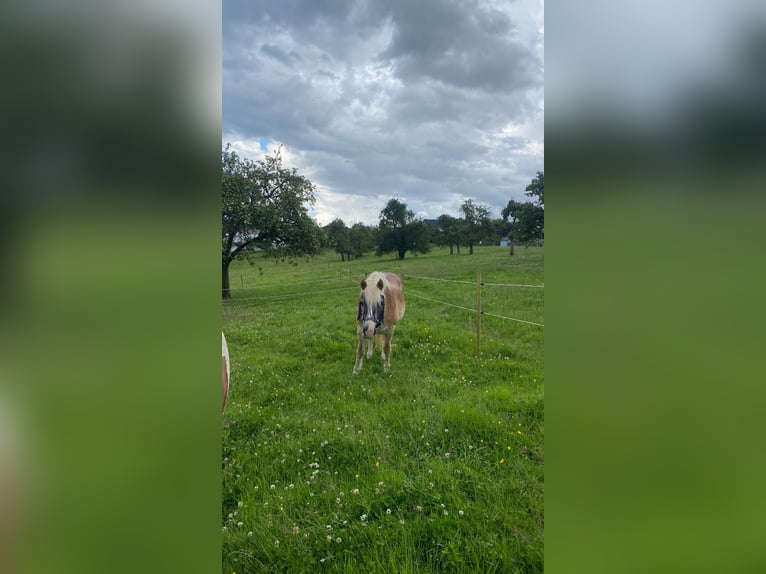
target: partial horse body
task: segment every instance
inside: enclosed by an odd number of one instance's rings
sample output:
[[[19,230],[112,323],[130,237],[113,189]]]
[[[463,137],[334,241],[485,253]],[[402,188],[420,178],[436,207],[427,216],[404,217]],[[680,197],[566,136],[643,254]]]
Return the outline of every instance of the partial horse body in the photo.
[[[401,278],[393,273],[385,272],[371,272],[360,283],[361,290],[358,301],[357,324],[358,345],[353,373],[357,374],[361,372],[365,350],[365,340],[367,344],[367,358],[371,359],[374,347],[373,340],[378,339],[384,364],[384,371],[389,373],[390,365],[391,341],[396,325],[404,316],[405,304]]]

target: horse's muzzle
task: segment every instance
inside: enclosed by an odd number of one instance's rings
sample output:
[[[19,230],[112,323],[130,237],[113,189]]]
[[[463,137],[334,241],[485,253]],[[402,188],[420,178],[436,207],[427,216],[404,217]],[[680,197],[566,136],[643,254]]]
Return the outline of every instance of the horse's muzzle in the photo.
[[[375,321],[368,320],[363,323],[363,333],[364,337],[368,338],[372,338],[374,336],[376,329],[376,325]]]

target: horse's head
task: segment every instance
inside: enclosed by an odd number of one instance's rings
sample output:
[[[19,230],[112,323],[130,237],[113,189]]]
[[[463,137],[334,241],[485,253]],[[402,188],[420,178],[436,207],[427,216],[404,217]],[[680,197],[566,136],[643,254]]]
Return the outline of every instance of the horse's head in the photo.
[[[362,322],[363,335],[367,338],[372,338],[378,327],[382,324],[384,317],[385,302],[384,289],[385,285],[383,280],[379,278],[375,284],[369,286],[365,278],[361,281],[360,286],[362,290],[359,300],[357,320]]]

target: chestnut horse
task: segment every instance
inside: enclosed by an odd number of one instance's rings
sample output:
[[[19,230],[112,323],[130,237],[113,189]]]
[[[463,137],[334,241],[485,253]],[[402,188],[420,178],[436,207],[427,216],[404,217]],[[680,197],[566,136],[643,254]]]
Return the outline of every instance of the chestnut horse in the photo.
[[[390,365],[391,341],[396,325],[404,317],[405,305],[401,278],[393,273],[385,272],[371,272],[360,283],[361,291],[358,299],[357,322],[358,345],[353,373],[358,374],[362,369],[365,339],[367,340],[367,359],[372,357],[374,335],[378,340],[384,365],[384,371],[389,373]]]

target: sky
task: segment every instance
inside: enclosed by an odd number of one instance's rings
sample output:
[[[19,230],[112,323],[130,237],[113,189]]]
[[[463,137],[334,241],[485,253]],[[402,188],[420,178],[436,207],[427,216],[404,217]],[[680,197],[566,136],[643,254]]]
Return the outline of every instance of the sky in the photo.
[[[380,212],[392,197],[404,202],[420,218],[435,218],[444,213],[456,216],[465,198],[488,207],[496,218],[511,199],[527,201],[524,189],[544,166],[543,0],[225,0],[222,8],[222,145],[229,143],[238,154],[257,161],[282,146],[283,164],[309,178],[319,189],[310,214],[322,226],[339,217],[348,225],[359,222],[376,226]]]

